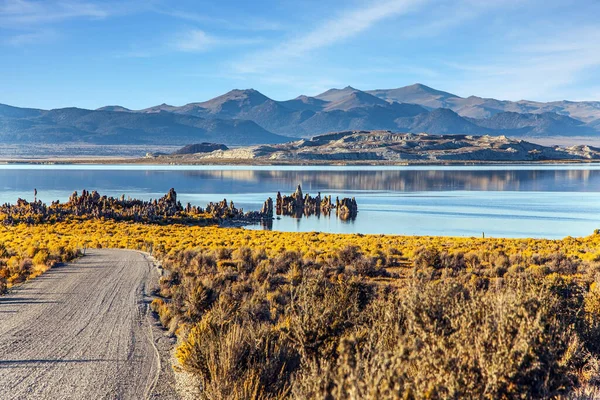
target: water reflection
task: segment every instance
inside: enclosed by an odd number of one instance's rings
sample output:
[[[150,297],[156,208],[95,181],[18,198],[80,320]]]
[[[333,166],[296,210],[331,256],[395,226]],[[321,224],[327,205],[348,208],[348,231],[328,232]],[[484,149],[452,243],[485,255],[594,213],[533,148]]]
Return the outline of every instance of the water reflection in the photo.
[[[236,193],[260,191],[264,192],[291,191],[300,183],[306,192],[331,190],[356,191],[366,190],[375,191],[454,191],[459,190],[498,191],[600,191],[600,169],[557,169],[547,168],[536,170],[458,170],[450,168],[443,170],[368,170],[354,170],[344,171],[328,170],[306,171],[278,170],[274,167],[271,171],[261,170],[159,170],[109,170],[105,171],[91,170],[45,170],[41,169],[21,170],[0,170],[0,186],[3,190],[31,188],[35,187],[48,190],[72,190],[86,188],[110,188],[116,190],[142,187],[154,192],[162,192],[175,185],[179,192]]]
[[[486,231],[486,236],[537,237],[585,236],[600,226],[600,168],[593,166],[570,166],[447,168],[434,167],[430,168],[349,169],[323,168],[223,168],[211,167],[199,168],[159,169],[136,167],[29,167],[21,169],[0,165],[0,203],[15,202],[18,197],[33,199],[33,189],[38,188],[38,197],[47,202],[58,199],[64,202],[74,190],[88,189],[112,196],[124,194],[144,199],[155,198],[175,187],[182,202],[203,206],[209,202],[226,198],[245,210],[258,210],[268,196],[274,197],[277,192],[291,192],[301,183],[304,192],[315,196],[318,192],[344,197],[356,197],[359,213],[355,221],[345,221],[325,216],[297,219],[286,217],[272,221],[272,225],[253,227],[259,229],[356,233],[421,234],[479,236]]]
[[[497,170],[463,171],[462,170],[442,170],[340,171],[241,171],[234,170],[222,171],[190,171],[185,174],[192,179],[214,179],[258,184],[262,185],[266,182],[289,187],[300,183],[308,190],[335,189],[409,191],[442,190],[454,190],[515,191],[522,190],[545,191],[562,191],[566,189],[572,191],[600,191],[600,170],[511,170],[505,171]]]

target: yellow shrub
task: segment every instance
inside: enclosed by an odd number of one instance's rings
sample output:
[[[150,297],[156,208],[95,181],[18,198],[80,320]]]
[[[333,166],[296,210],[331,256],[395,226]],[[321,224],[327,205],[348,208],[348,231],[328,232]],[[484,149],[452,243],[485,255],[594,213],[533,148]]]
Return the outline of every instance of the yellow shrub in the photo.
[[[49,254],[47,250],[45,249],[39,249],[33,258],[33,264],[39,266],[42,265],[46,266],[49,258]]]

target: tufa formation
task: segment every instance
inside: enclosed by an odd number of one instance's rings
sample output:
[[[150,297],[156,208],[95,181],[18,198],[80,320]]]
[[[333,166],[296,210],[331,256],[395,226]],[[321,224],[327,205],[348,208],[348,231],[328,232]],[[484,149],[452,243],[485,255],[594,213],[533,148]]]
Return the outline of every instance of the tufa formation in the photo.
[[[304,216],[318,215],[323,214],[329,216],[332,209],[336,209],[336,215],[341,219],[346,220],[355,218],[358,212],[357,204],[355,198],[344,198],[340,201],[338,197],[334,206],[330,196],[321,197],[320,191],[316,197],[311,197],[308,193],[304,196],[300,184],[295,192],[289,196],[282,196],[280,192],[277,193],[276,204],[276,214],[279,215],[293,216],[297,218]]]

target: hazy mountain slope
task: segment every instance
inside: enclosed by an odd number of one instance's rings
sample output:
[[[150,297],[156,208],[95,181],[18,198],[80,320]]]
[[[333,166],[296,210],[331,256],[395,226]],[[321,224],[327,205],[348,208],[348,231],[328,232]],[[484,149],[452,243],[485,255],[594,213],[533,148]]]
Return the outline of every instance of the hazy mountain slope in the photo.
[[[133,112],[133,110],[117,105],[112,105],[110,106],[105,106],[97,109],[96,111],[106,111],[125,112]]]
[[[301,95],[294,99],[280,102],[280,104],[292,110],[299,111],[315,111],[313,112],[321,111],[325,107],[328,102],[323,100],[312,97]]]
[[[449,108],[461,115],[472,118],[487,118],[501,112],[534,113],[545,113],[550,112],[571,117],[586,122],[591,122],[600,118],[600,101],[587,101],[577,102],[569,101],[539,102],[524,100],[514,102],[474,96],[465,98],[449,93],[437,90],[421,84],[415,84],[409,86],[393,89],[370,90],[366,92],[385,100],[418,104],[430,108]]]
[[[159,109],[164,109],[173,113],[199,116],[203,118],[242,119],[253,121],[269,131],[291,136],[311,136],[335,130],[358,129],[395,129],[394,120],[401,117],[413,116],[427,111],[419,105],[390,103],[361,91],[349,87],[344,89],[332,89],[322,97],[336,101],[323,100],[316,97],[301,96],[293,100],[277,102],[252,89],[242,90],[234,90],[205,102],[193,103],[178,107],[157,106],[141,111],[145,113]]]
[[[394,101],[404,103],[411,103],[420,105],[431,108],[449,108],[452,104],[448,102],[451,99],[459,97],[453,94],[437,90],[421,84],[415,84],[395,89],[383,89],[367,91],[366,92],[380,98],[390,102]]]
[[[231,117],[240,112],[247,112],[255,107],[274,101],[261,93],[253,89],[240,90],[236,89],[225,94],[204,102],[188,104],[180,109],[185,110],[190,107],[199,107],[205,109],[207,113],[218,115],[225,117],[227,116]]]
[[[492,130],[479,126],[448,109],[437,109],[430,112],[421,107],[414,105],[394,103],[387,106],[376,106],[368,108],[355,108],[347,111],[337,110],[317,113],[312,117],[301,124],[302,131],[297,132],[305,135],[311,131],[314,135],[335,131],[354,130],[386,130],[417,133],[424,132],[435,134],[456,134],[460,133],[473,134],[495,133]]]
[[[42,112],[39,116],[27,118],[0,118],[0,140],[4,143],[42,143],[51,144],[81,142],[96,144],[150,144],[181,145],[193,142],[217,142],[235,145],[265,143],[280,143],[290,139],[270,133],[253,122],[241,120],[202,119],[196,117],[165,112],[155,113],[140,113],[86,110],[75,108],[67,108]]]
[[[475,96],[471,96],[467,98],[455,97],[447,100],[447,107],[458,113],[461,116],[473,118],[488,118],[498,113],[509,111],[513,111],[512,108],[511,102],[492,99],[486,99]],[[520,111],[523,112],[531,112],[529,111]]]
[[[39,116],[43,111],[43,110],[28,108],[21,108],[7,105],[3,104],[0,104],[0,118],[23,118]]]
[[[562,101],[547,103],[524,101],[512,102],[474,96],[465,98],[420,84],[400,88],[362,91],[349,86],[341,89],[331,89],[314,97],[302,96],[286,101],[276,101],[253,89],[233,90],[207,101],[190,103],[182,106],[163,104],[136,111],[117,105],[103,107],[95,111],[70,108],[48,111],[0,105],[0,140],[17,143],[85,141],[95,143],[168,144],[174,145],[213,141],[236,145],[255,143],[277,143],[287,140],[280,135],[291,137],[309,137],[333,131],[358,130],[388,130],[414,133],[531,136],[589,136],[600,135],[600,102],[580,102]]]
[[[471,96],[464,98],[419,84],[406,87],[387,90],[361,91],[349,86],[342,89],[331,89],[314,97],[303,96],[287,101],[275,101],[255,90],[234,90],[205,102],[193,103],[180,107],[162,105],[149,109],[153,111],[158,109],[182,114],[199,116],[204,118],[245,119],[253,121],[269,131],[284,135],[309,137],[331,131],[384,129],[437,134],[451,133],[542,136],[555,135],[576,136],[598,134],[598,126],[588,126],[559,112],[564,112],[560,105],[566,102],[553,103],[513,102]],[[589,110],[591,106],[570,102],[570,110]],[[541,112],[542,108],[554,111]]]
[[[529,136],[546,135],[574,136],[581,135],[589,135],[595,132],[593,128],[586,125],[582,122],[569,117],[550,112],[538,114],[522,114],[514,112],[502,112],[494,115],[490,118],[484,119],[471,119],[471,121],[479,126],[487,128],[508,135],[521,136],[525,135]]]
[[[358,90],[350,86],[348,86],[342,89],[333,88],[326,91],[314,97],[317,99],[322,100],[328,102],[335,102],[339,101],[345,97],[357,91]]]
[[[400,118],[396,120],[397,127],[400,131],[417,133],[422,132],[434,134],[481,134],[494,133],[492,130],[479,126],[468,120],[460,116],[456,113],[449,109],[439,108],[432,111],[420,114],[411,118]]]
[[[552,112],[569,116],[587,123],[599,118],[600,118],[600,101],[584,101],[580,102],[566,101],[558,101],[546,103],[526,101],[522,101],[516,102],[515,108],[535,110],[535,112]]]
[[[176,112],[174,113],[198,116],[204,118],[237,119],[243,119],[253,121],[269,131],[287,134],[290,132],[284,128],[290,125],[297,124],[311,115],[305,115],[294,110],[285,107],[278,102],[270,99],[254,89],[240,90],[236,89],[208,101],[197,103],[191,103],[168,111]]]
[[[178,107],[166,104],[167,103],[162,103],[162,104],[148,108],[137,111],[133,111],[135,112],[150,113],[155,113],[163,111],[172,112],[177,111]]]
[[[301,123],[295,133],[298,136],[312,137],[312,136],[334,131],[378,129],[393,130],[397,130],[398,126],[396,120],[400,118],[410,118],[422,113],[427,113],[427,110],[417,105],[393,103],[368,107],[358,107],[345,110],[340,109],[315,113],[315,114]]]
[[[354,91],[349,94],[327,104],[327,106],[323,109],[326,111],[338,110],[342,110],[346,111],[355,108],[362,107],[385,106],[389,103],[377,97],[361,91]]]

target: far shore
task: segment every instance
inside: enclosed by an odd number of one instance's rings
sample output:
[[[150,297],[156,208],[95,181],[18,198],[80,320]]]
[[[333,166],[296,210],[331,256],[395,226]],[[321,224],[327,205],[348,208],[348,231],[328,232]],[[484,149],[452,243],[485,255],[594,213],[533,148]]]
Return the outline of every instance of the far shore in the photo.
[[[600,164],[600,160],[584,160],[578,159],[511,161],[461,160],[436,160],[417,161],[413,160],[400,162],[369,160],[351,161],[331,161],[291,160],[287,161],[277,160],[271,161],[262,159],[258,160],[240,159],[187,159],[181,156],[141,157],[99,157],[59,157],[19,158],[0,159],[0,165],[139,165],[206,166],[214,165],[219,166],[233,165],[238,166],[358,166],[448,166],[523,165],[586,164]]]
[[[432,159],[422,160],[354,160],[350,159],[330,160],[287,159],[251,158],[205,158],[201,156],[170,154],[181,147],[170,145],[155,146],[149,145],[98,145],[84,144],[50,145],[6,145],[0,146],[0,164],[21,165],[78,165],[82,164],[95,165],[208,165],[223,166],[228,165],[243,166],[432,166],[506,165],[549,164],[593,164],[600,163],[598,159],[549,159],[504,161],[482,160],[438,160]],[[558,146],[563,147],[582,145],[600,147],[600,138],[594,137],[566,136],[555,136],[551,137],[516,137],[511,139],[522,140],[548,147]],[[241,146],[230,146],[231,150]]]

